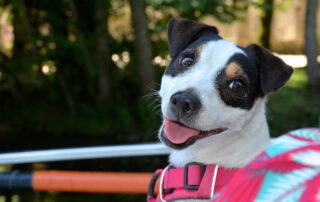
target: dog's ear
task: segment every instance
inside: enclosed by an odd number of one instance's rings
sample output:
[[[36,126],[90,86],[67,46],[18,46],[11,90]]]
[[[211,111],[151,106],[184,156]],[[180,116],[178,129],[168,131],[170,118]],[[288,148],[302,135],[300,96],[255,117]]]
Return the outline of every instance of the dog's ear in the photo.
[[[286,64],[279,58],[275,56],[270,52],[266,49],[259,46],[255,44],[250,44],[247,48],[252,50],[255,55],[257,65],[259,70],[260,78],[261,89],[264,95],[268,93],[276,90],[285,84],[289,79],[293,71],[293,70],[290,66]]]
[[[170,20],[168,27],[168,36],[169,50],[171,58],[172,58],[189,44],[204,34],[208,34],[212,33],[213,34],[218,35],[218,31],[216,27],[210,26],[205,24],[194,22],[194,21],[182,18],[174,18]]]

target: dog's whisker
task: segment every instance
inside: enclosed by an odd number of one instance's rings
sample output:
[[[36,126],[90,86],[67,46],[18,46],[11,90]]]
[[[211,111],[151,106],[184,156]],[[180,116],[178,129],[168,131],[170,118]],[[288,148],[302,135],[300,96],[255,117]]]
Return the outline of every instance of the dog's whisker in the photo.
[[[154,108],[154,109],[158,109],[160,113],[161,105],[162,104],[157,104],[159,105],[155,105]]]
[[[157,100],[154,100],[154,101],[148,104],[147,108],[151,108],[152,109],[159,108],[157,107],[161,106],[161,104],[159,104]]]
[[[153,87],[149,86],[145,86],[151,91],[154,92],[159,91]],[[153,85],[158,87],[161,85],[157,83],[155,81],[153,84]]]
[[[155,93],[150,94],[152,93],[145,95],[140,98],[142,100],[157,99],[159,99],[159,96]]]
[[[154,135],[158,136],[158,135],[160,131],[160,129],[158,129],[153,132],[151,133]]]
[[[152,110],[159,110],[160,112],[161,107],[161,103],[157,104],[152,107]]]
[[[158,92],[158,91],[156,92],[152,92],[148,94],[141,97],[140,100],[152,100],[152,104],[154,102],[158,102],[156,101],[160,100],[160,98]]]

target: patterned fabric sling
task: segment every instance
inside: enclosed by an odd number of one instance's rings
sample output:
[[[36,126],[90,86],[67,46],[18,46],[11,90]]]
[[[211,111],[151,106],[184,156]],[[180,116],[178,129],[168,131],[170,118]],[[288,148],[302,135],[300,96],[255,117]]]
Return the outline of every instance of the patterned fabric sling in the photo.
[[[215,195],[213,202],[248,202],[252,201],[267,202],[297,201],[304,202],[320,202],[320,129],[311,128],[309,129],[301,129],[290,132],[274,140],[270,146],[251,163],[239,171],[228,184],[220,193]]]

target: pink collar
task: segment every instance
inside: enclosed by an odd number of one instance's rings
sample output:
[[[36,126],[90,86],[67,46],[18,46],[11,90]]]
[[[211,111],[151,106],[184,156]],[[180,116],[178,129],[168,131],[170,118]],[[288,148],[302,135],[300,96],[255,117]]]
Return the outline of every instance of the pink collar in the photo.
[[[229,169],[220,167],[217,165],[206,165],[199,163],[190,163],[183,167],[174,167],[169,165],[164,169],[158,169],[155,173],[151,180],[149,187],[148,196],[148,202],[161,202],[174,200],[181,199],[212,199],[215,193],[219,192],[231,179],[234,175],[239,169]],[[154,188],[157,181],[160,176],[159,194],[154,194]]]

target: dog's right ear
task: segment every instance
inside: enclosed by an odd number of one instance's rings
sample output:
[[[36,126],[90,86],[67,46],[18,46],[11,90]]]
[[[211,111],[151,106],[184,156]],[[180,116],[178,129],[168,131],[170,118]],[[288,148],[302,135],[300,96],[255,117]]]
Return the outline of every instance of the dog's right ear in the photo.
[[[194,22],[194,21],[182,18],[174,18],[170,20],[168,27],[168,38],[170,57],[173,58],[188,45],[195,40],[201,36],[206,33],[218,35],[218,31],[216,27],[210,26],[205,24]]]

